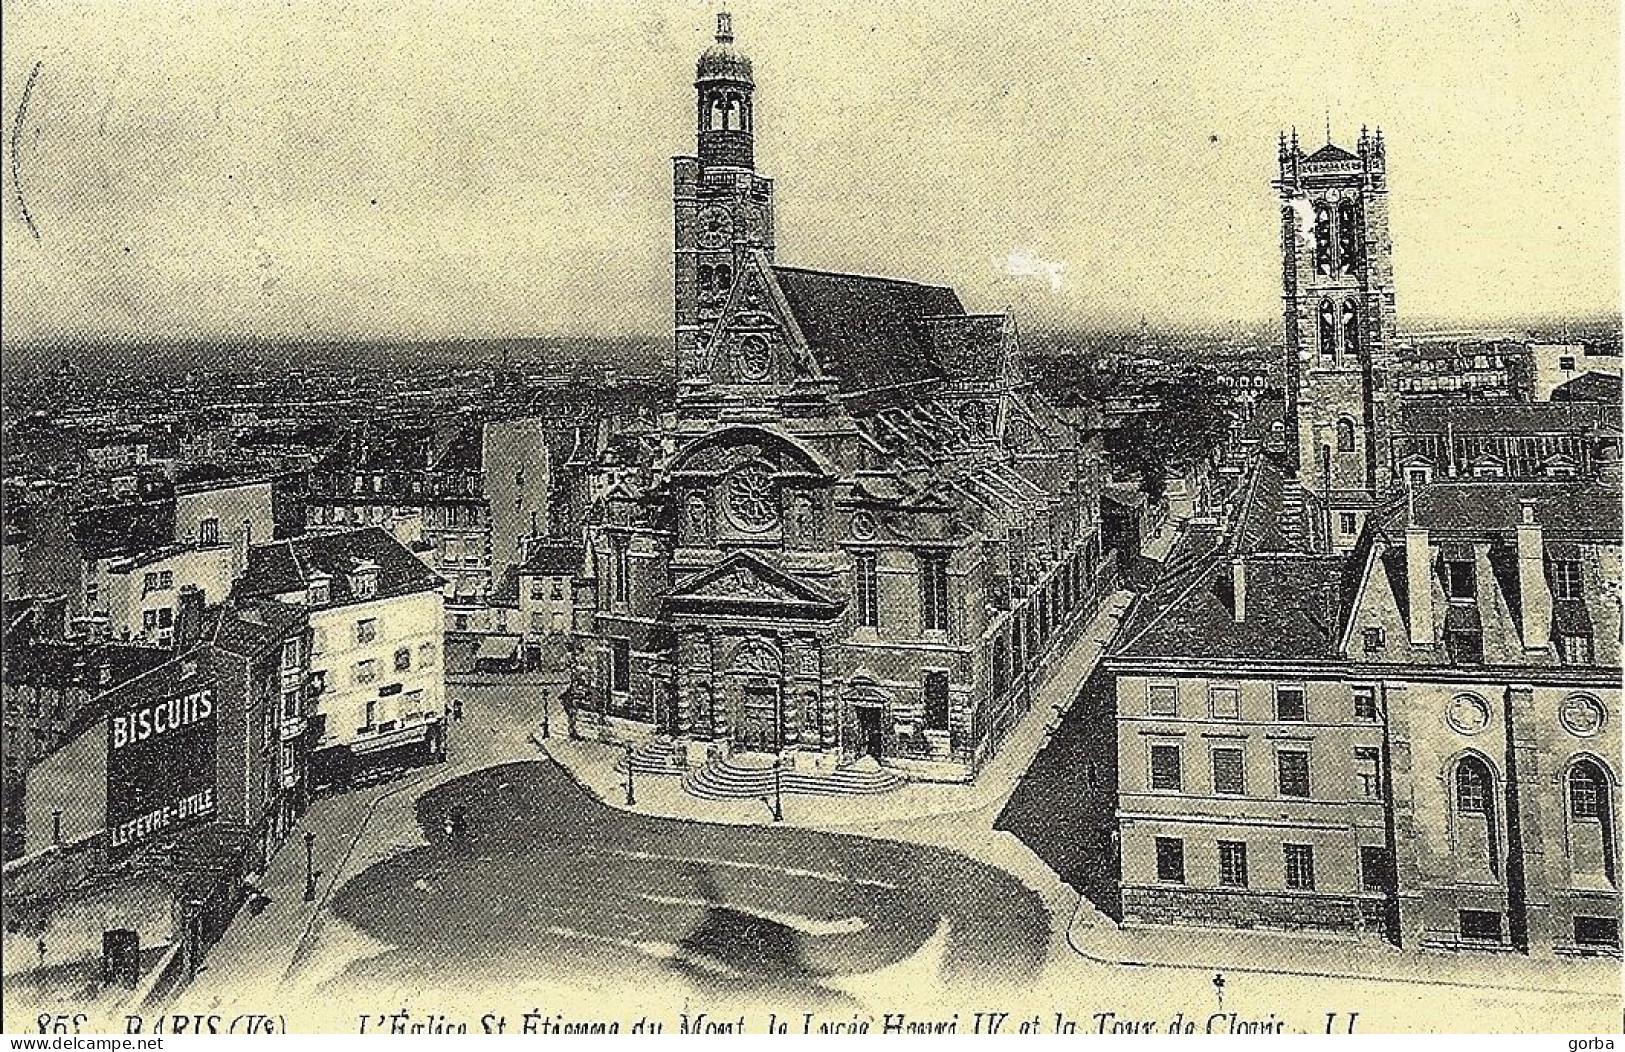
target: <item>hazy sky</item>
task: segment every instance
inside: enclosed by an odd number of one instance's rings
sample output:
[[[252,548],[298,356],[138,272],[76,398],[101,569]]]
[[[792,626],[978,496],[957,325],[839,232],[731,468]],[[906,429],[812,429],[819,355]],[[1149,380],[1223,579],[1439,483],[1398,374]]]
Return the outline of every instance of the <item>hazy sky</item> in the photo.
[[[954,283],[972,310],[1016,306],[1025,325],[1270,319],[1279,307],[1279,239],[1271,190],[1277,130],[1295,123],[1311,149],[1324,139],[1328,112],[1336,139],[1350,145],[1362,122],[1382,126],[1387,138],[1401,320],[1617,311],[1619,251],[1618,13],[1610,2],[1081,2],[1024,4],[743,0],[733,6],[739,43],[756,62],[759,167],[778,181],[780,261]],[[714,28],[712,2],[343,3],[47,3],[5,0],[3,110],[36,240],[22,220],[10,163],[5,170],[3,320],[7,343],[65,335],[659,333],[670,323],[670,156],[693,151],[692,64]],[[38,64],[21,128],[16,112]]]

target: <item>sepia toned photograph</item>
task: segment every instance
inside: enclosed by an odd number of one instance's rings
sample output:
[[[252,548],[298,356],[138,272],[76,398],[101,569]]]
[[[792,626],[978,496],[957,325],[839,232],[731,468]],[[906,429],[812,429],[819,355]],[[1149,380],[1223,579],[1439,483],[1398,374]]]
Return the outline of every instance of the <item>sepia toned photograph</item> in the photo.
[[[3,529],[3,1029],[16,1049],[27,1037],[273,1035],[1620,1034],[1622,1023],[1620,12],[1613,4],[1505,0],[927,3],[922,0],[353,0],[3,0],[0,525]]]

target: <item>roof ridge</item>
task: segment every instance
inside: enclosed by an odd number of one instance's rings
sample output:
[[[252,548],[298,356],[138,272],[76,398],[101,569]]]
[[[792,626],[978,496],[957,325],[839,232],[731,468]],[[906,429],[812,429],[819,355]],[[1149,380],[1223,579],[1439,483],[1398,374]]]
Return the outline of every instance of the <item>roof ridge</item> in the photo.
[[[954,290],[950,285],[930,283],[914,279],[892,277],[892,276],[828,270],[774,263],[769,268],[775,271],[786,271],[824,276],[859,279],[860,280],[912,286],[920,288]],[[922,317],[943,318],[969,317],[971,315],[922,315]]]
[[[1199,584],[1207,580],[1207,575],[1212,566],[1200,566],[1200,572],[1196,572],[1197,567],[1193,565],[1191,580],[1170,603],[1163,605],[1156,615],[1129,638],[1124,639],[1116,649],[1121,650],[1131,646],[1142,638],[1173,610],[1177,608]],[[1208,553],[1209,557],[1222,551],[1216,548]],[[1142,598],[1149,598],[1151,592],[1143,593]],[[1215,567],[1219,560],[1213,560]]]

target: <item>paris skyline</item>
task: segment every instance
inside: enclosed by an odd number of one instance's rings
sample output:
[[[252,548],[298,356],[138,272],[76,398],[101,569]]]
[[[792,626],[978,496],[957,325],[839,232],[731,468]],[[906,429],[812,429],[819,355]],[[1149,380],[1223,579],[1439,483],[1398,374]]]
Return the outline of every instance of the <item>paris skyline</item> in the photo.
[[[1288,4],[1224,5],[1189,11],[1144,4],[1013,13],[981,5],[949,12],[884,5],[836,6],[806,2],[735,6],[740,42],[762,66],[758,166],[779,183],[779,260],[812,267],[864,267],[959,288],[976,309],[1013,308],[1025,328],[1268,323],[1278,311],[1273,176],[1276,133],[1295,124],[1306,149],[1380,123],[1388,141],[1400,324],[1426,319],[1486,321],[1617,313],[1618,232],[1615,16],[1574,5],[1349,6],[1334,21]],[[692,147],[684,95],[692,54],[712,31],[711,5],[473,6],[454,19],[409,5],[263,10],[228,3],[212,13],[9,5],[3,105],[14,121],[31,77],[3,214],[7,345],[66,338],[130,340],[243,335],[411,337],[660,334],[668,308],[669,157]],[[1549,179],[1557,160],[1596,179]]]

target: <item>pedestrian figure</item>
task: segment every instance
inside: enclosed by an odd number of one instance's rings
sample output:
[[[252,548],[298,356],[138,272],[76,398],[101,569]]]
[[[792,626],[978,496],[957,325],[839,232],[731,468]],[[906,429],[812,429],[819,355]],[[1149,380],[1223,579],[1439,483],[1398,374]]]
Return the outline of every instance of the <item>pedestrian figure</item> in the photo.
[[[452,705],[453,711],[453,720],[460,722],[463,718],[463,703],[461,699],[453,699]]]

